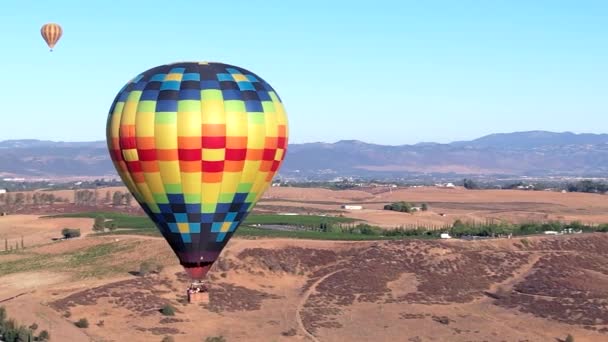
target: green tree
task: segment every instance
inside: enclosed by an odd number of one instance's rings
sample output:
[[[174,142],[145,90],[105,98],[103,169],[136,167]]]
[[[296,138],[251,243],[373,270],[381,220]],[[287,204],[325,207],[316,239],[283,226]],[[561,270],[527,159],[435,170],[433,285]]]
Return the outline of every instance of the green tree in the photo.
[[[20,206],[24,204],[25,204],[25,195],[22,193],[18,193],[15,195],[15,199],[14,201],[15,205]]]
[[[480,188],[478,186],[473,180],[469,179],[464,179],[463,184],[463,186],[467,189],[476,189]]]
[[[105,218],[101,215],[97,215],[94,220],[94,223],[92,229],[96,232],[103,232],[105,228]]]
[[[0,306],[0,326],[4,326],[4,324],[7,318],[7,314],[6,309],[4,306]]]
[[[132,202],[132,195],[129,193],[125,193],[124,196],[125,202],[125,206],[130,207]]]
[[[5,196],[5,203],[7,206],[11,206],[13,203],[13,198],[10,192],[7,192]]]
[[[31,330],[24,326],[19,326],[17,329],[17,338],[16,342],[29,342],[33,341],[33,333]]]
[[[421,210],[423,211],[427,211],[428,209],[428,207],[426,203],[423,203],[421,206]]]
[[[122,205],[123,201],[123,193],[120,191],[116,191],[113,195],[112,202],[113,206],[118,206]]]

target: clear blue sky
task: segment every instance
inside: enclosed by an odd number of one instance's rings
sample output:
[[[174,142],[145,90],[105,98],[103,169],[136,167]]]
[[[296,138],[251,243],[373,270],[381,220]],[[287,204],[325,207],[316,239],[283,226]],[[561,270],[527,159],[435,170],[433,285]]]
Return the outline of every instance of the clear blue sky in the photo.
[[[490,133],[541,129],[545,130],[608,133],[608,1],[381,1],[197,0],[61,1],[4,0],[0,2],[1,127],[0,140],[30,138],[76,141],[105,139],[105,120],[111,101],[126,81],[148,68],[175,61],[194,60],[217,61],[241,66],[260,75],[277,90],[288,110],[291,143],[356,139],[377,143],[402,144],[429,141],[445,142],[474,138]],[[51,54],[39,34],[40,25],[53,21],[62,24],[65,34]]]

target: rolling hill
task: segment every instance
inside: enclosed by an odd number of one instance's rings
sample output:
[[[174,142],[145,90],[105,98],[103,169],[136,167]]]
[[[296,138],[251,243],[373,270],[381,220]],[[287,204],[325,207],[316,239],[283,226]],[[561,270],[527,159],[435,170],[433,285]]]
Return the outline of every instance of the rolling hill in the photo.
[[[490,175],[535,176],[605,176],[608,172],[608,134],[576,134],[568,132],[559,133],[543,131],[490,134],[471,141],[461,141],[445,144],[428,142],[411,145],[390,146],[367,143],[355,140],[343,140],[333,143],[320,142],[289,145],[285,162],[280,172],[280,176],[313,179],[328,179],[338,176],[379,177],[402,177],[414,175]],[[60,142],[29,139],[0,141],[0,175],[6,177],[41,177],[48,178],[71,177],[116,177],[115,172],[107,153],[105,141],[81,142]]]

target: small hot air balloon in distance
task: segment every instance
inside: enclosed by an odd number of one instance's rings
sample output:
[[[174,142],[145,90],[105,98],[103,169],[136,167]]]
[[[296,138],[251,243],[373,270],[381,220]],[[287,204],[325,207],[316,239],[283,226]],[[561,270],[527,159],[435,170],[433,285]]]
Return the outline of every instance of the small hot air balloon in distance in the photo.
[[[41,28],[41,34],[43,38],[49,47],[52,53],[54,47],[61,37],[63,33],[61,26],[55,23],[46,23]]]
[[[221,63],[182,62],[158,66],[140,74],[125,85],[112,103],[107,120],[106,132],[108,148],[115,168],[131,193],[165,238],[194,283],[203,279],[231,237],[267,189],[285,157],[288,143],[288,123],[285,109],[276,91],[259,76],[243,68]]]

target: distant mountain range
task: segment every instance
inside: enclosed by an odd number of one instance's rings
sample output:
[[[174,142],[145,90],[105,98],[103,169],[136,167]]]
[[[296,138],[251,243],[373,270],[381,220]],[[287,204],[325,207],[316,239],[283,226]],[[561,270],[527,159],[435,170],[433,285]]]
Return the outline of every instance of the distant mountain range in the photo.
[[[431,143],[422,143],[411,145],[390,146],[367,143],[355,140],[344,140],[333,143],[317,143],[289,144],[286,160],[280,172],[281,177],[322,180],[338,176],[399,178],[414,175],[496,175],[529,176],[608,176],[608,134],[576,134],[568,132],[560,133],[541,131],[492,134],[470,141],[459,141],[447,144]],[[75,177],[117,177],[110,161],[105,141],[83,142],[59,142],[28,139],[0,141],[0,177],[42,177],[46,178]]]

